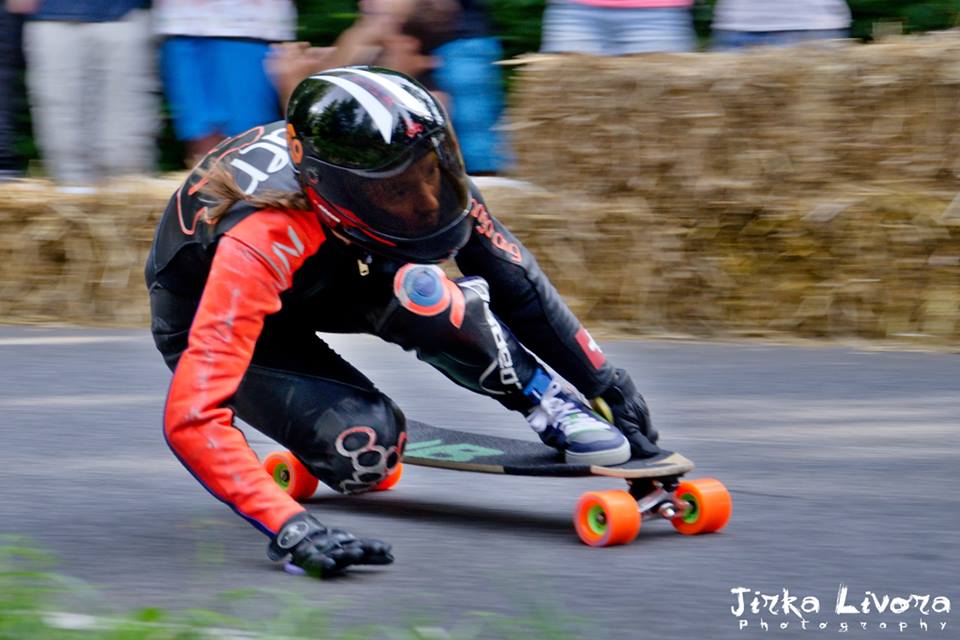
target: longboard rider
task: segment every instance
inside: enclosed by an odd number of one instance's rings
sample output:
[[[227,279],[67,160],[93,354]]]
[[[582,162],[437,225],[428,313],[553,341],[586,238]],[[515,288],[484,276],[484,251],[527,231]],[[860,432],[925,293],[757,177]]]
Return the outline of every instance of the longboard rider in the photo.
[[[457,141],[442,108],[426,90],[405,75],[379,68],[349,67],[325,71],[305,79],[290,96],[286,120],[258,127],[223,142],[203,159],[172,197],[158,227],[146,267],[155,343],[173,372],[164,413],[164,434],[173,452],[206,489],[271,538],[267,552],[317,575],[336,574],[351,565],[392,563],[391,546],[325,526],[273,483],[233,422],[237,416],[292,451],[316,477],[339,492],[367,491],[387,476],[400,460],[405,440],[405,419],[397,405],[317,337],[316,332],[370,333],[413,352],[456,383],[522,413],[544,443],[561,451],[569,463],[613,465],[659,452],[645,403],[626,372],[611,366],[525,248],[486,208],[482,197],[465,173]],[[437,264],[453,258],[465,278],[449,280]],[[594,399],[614,424],[594,413],[579,395]],[[576,388],[548,372],[545,362]]]

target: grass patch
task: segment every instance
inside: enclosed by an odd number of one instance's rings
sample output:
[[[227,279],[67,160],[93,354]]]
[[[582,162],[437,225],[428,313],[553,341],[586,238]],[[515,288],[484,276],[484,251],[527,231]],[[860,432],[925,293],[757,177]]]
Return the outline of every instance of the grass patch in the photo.
[[[428,617],[411,614],[408,622],[395,625],[363,625],[346,628],[335,628],[330,612],[289,592],[265,589],[245,589],[225,592],[217,598],[225,610],[189,609],[174,612],[154,607],[146,607],[123,613],[100,614],[102,597],[86,583],[53,572],[56,558],[35,548],[21,538],[0,537],[0,640],[252,640],[256,639],[393,640],[470,640],[491,639],[514,640],[537,638],[564,640],[585,637],[578,620],[547,605],[534,604],[528,614],[521,618],[485,612],[471,612],[453,625],[441,626]],[[252,620],[233,614],[230,610],[241,610],[255,599],[258,611],[273,603],[274,616]]]

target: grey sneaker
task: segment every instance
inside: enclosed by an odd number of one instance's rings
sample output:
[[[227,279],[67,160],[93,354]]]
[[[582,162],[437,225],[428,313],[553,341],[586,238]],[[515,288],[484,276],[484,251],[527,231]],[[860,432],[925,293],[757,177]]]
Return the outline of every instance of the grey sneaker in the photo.
[[[609,466],[623,464],[631,458],[630,444],[621,432],[596,414],[574,394],[566,391],[560,381],[541,370],[527,386],[524,393],[539,403],[527,414],[527,421],[544,443],[563,452],[567,463]]]

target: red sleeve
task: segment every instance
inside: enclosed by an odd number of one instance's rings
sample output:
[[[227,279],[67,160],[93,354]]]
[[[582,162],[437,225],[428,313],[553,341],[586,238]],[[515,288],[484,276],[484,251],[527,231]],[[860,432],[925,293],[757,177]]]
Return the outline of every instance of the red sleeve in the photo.
[[[215,496],[267,534],[275,533],[287,519],[304,509],[277,486],[262,467],[240,431],[233,424],[234,412],[223,404],[234,395],[248,367],[266,316],[281,309],[280,294],[291,286],[293,274],[326,239],[316,216],[302,212],[258,211],[245,219],[221,238],[189,336],[188,347],[180,359],[168,393],[163,426],[169,446],[191,473]]]

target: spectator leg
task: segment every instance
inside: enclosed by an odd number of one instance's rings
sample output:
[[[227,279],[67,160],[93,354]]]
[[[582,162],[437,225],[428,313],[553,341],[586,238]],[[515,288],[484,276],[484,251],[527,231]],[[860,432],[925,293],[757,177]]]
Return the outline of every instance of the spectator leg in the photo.
[[[789,46],[802,43],[821,40],[840,39],[849,37],[848,31],[844,30],[791,30],[771,34],[770,44],[774,46]]]
[[[27,61],[27,83],[32,106],[34,130],[47,171],[56,182],[71,185],[91,185],[97,177],[91,165],[89,121],[84,110],[78,107],[84,105],[89,76],[87,72],[89,55],[86,24],[51,21],[28,21],[24,29],[24,44]]]
[[[218,77],[216,69],[215,48],[216,38],[171,37],[165,40],[161,48],[161,66],[164,88],[173,118],[176,136],[186,144],[187,165],[192,167],[224,137],[222,131],[226,116],[226,110],[231,107],[220,86],[223,81]]]
[[[496,38],[474,38],[454,41],[439,48],[436,52],[443,64],[437,69],[436,76],[440,89],[452,96],[451,116],[461,147],[467,170],[471,175],[492,174],[502,169],[504,161],[503,135],[493,128],[499,120],[503,107],[503,88],[500,70],[494,63],[502,57],[502,50]]]
[[[214,42],[213,57],[216,62],[219,91],[218,96],[229,108],[225,114],[223,132],[230,137],[253,127],[282,118],[277,92],[265,70],[264,63],[269,50],[268,43],[252,41],[237,41],[217,38]]]
[[[579,53],[600,55],[605,53],[604,44],[606,36],[602,29],[601,17],[607,9],[565,2],[549,2],[544,12],[543,19],[541,51],[545,53]]]
[[[607,38],[611,41],[610,54],[621,55],[663,52],[689,52],[695,50],[697,42],[692,20],[692,14],[688,8],[654,8],[607,9],[605,15]]]
[[[711,49],[715,51],[732,51],[751,47],[769,45],[770,32],[754,32],[716,29],[712,31],[711,42]]]
[[[107,54],[99,57],[97,72],[101,89],[95,97],[100,131],[97,157],[105,176],[150,173],[154,167],[156,139],[159,118],[156,97],[157,84],[154,53],[148,12],[144,10],[131,11],[123,20],[98,24],[96,33],[97,49]]]

